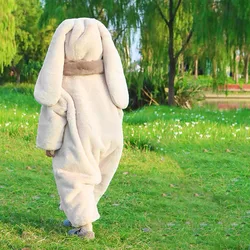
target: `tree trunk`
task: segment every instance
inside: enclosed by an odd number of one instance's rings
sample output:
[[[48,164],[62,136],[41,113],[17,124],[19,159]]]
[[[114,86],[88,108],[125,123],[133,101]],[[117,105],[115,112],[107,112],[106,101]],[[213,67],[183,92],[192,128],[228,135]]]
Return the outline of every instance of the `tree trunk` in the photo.
[[[20,79],[21,73],[18,68],[12,65],[11,68],[11,69],[14,73],[14,75],[16,78],[16,83],[20,84],[18,83],[20,83]]]
[[[236,60],[235,65],[235,83],[238,84],[238,63]]]
[[[181,74],[183,78],[184,76],[184,56],[182,56],[181,67]]]
[[[212,74],[213,78],[216,78],[217,76],[217,63],[216,59],[213,59],[212,65],[213,64],[212,66],[213,70]]]
[[[180,69],[179,73],[183,78],[184,76],[184,56],[182,53],[179,58],[180,58]]]
[[[168,94],[168,105],[171,106],[175,105],[174,96],[174,81],[176,73],[176,60],[174,54],[174,23],[173,4],[173,0],[170,0],[169,3],[169,22],[168,26],[169,32],[169,42],[168,47],[169,65],[169,71]]]
[[[248,84],[249,78],[248,70],[249,66],[249,54],[246,54],[245,58],[244,59],[244,72],[245,80],[245,84]]]
[[[170,60],[169,65],[169,79],[168,90],[169,88],[168,95],[168,105],[171,106],[175,105],[174,96],[174,81],[176,73],[176,65],[175,60]]]
[[[16,83],[18,83],[19,85],[20,81],[20,75],[21,75],[19,71],[16,71]]]
[[[195,74],[195,79],[198,79],[198,56],[195,56],[195,62],[194,60],[195,69],[195,73],[194,76]]]

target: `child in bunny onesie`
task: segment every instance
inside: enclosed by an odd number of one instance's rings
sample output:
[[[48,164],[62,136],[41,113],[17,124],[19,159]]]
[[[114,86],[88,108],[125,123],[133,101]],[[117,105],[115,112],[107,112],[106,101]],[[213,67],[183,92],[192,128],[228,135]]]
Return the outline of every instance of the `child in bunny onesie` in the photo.
[[[97,206],[99,200],[105,192],[118,166],[121,157],[123,145],[123,137],[122,126],[123,110],[128,106],[128,91],[120,58],[107,28],[100,22],[94,19],[86,18],[64,20],[59,26],[54,34],[43,65],[36,82],[34,94],[35,98],[42,106],[38,125],[37,146],[45,150],[47,155],[53,157],[53,171],[60,199],[61,207],[68,219],[63,223],[75,227],[68,232],[89,239],[94,238],[92,223],[100,217]]]

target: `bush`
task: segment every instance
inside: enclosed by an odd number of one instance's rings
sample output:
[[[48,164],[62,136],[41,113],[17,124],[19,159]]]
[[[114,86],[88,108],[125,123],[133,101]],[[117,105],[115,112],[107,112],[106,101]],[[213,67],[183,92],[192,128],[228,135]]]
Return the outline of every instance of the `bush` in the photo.
[[[181,78],[176,82],[175,87],[175,102],[177,106],[190,109],[193,105],[195,103],[204,99],[205,99],[205,97],[203,91],[202,86],[199,85],[195,83],[185,81],[183,78]]]

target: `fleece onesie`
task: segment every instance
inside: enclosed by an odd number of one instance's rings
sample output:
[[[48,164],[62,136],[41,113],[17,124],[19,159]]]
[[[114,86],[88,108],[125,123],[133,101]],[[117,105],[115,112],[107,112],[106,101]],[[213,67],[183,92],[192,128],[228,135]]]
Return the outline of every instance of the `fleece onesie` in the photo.
[[[100,22],[94,19],[87,18],[67,19],[60,24],[54,34],[41,70],[36,83],[34,94],[35,98],[42,106],[38,125],[37,146],[45,150],[56,150],[53,159],[53,170],[58,192],[60,196],[62,209],[74,227],[79,227],[95,221],[100,217],[97,207],[97,203],[106,190],[118,166],[121,157],[123,145],[123,135],[122,128],[123,110],[128,106],[128,90],[120,58],[107,28]]]

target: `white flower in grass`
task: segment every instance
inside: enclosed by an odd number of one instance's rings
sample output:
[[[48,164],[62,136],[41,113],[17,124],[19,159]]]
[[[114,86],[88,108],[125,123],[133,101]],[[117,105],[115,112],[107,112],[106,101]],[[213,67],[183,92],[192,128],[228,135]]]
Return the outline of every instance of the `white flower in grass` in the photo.
[[[236,133],[232,133],[233,136],[236,137]]]
[[[188,126],[191,124],[188,122],[185,123],[187,127]]]
[[[27,123],[26,121],[26,125],[29,125],[28,121]]]
[[[246,137],[246,140],[250,140],[250,137]]]
[[[204,135],[208,138],[210,138],[212,136],[208,134]]]
[[[246,130],[249,130],[249,127],[245,127]]]
[[[11,123],[12,122],[9,122],[5,123],[5,125],[6,127],[10,125]]]

